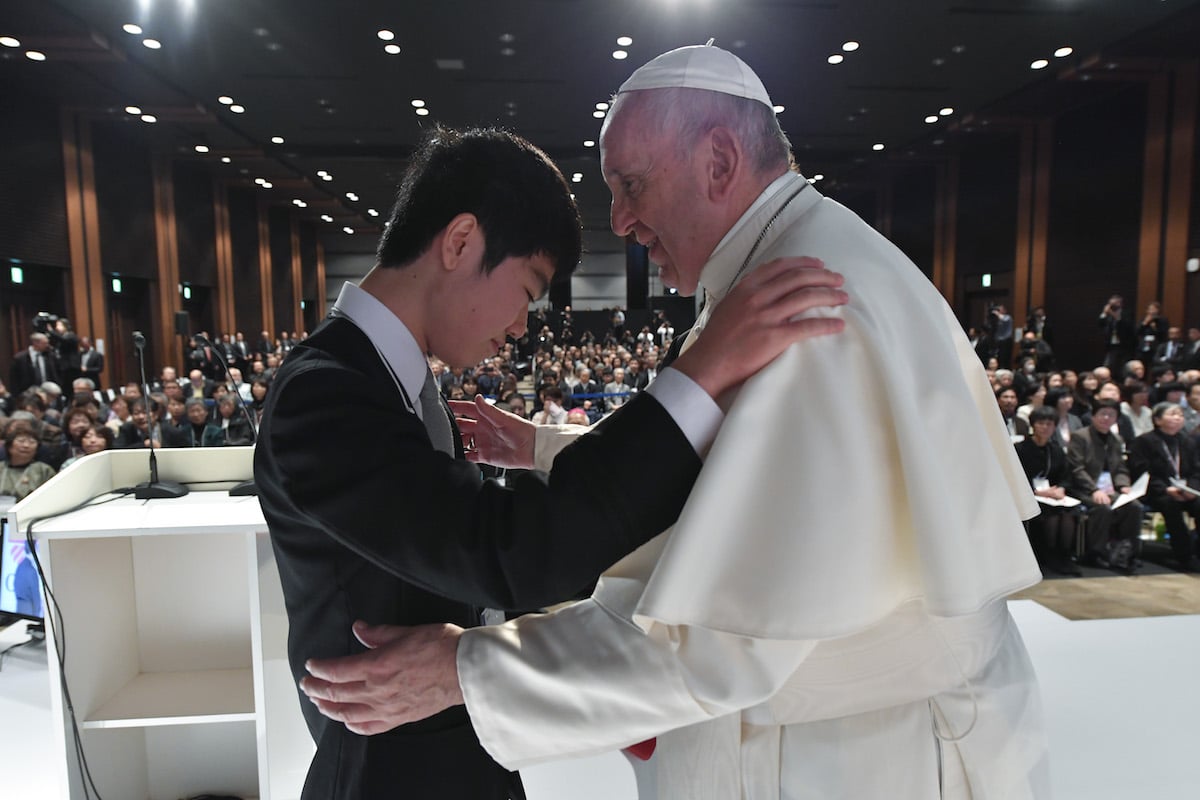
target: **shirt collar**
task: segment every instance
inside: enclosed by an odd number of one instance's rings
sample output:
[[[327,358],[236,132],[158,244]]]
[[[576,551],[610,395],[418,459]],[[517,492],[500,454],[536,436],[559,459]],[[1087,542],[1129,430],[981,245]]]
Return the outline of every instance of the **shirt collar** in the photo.
[[[789,170],[769,184],[720,241],[701,272],[699,282],[709,296],[717,301],[723,298],[755,241],[775,214],[782,208],[799,188],[806,186],[807,179],[798,173]],[[807,185],[805,194],[811,194],[810,198],[800,198],[792,206],[813,204],[822,197],[813,186]]]
[[[368,337],[401,385],[411,401],[417,416],[423,419],[421,404],[418,399],[429,369],[427,360],[409,329],[391,310],[369,292],[350,282],[345,282],[334,305],[332,313],[347,319],[356,325]]]

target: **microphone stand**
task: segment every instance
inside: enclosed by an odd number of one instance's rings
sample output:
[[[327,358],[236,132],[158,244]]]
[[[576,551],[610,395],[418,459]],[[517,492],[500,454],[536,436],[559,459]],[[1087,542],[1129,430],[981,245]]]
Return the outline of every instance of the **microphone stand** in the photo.
[[[159,481],[153,434],[153,427],[156,422],[152,417],[151,400],[144,364],[144,348],[147,341],[141,332],[135,331],[133,335],[134,344],[137,351],[145,405],[150,423],[149,430],[151,441],[149,462],[150,480],[135,486],[133,495],[138,499],[161,499],[182,497],[189,493],[189,489],[177,481]]]
[[[234,387],[234,392],[238,404],[246,418],[254,440],[257,444],[258,431],[253,416],[246,407],[244,399],[241,394],[241,383],[234,380],[221,348],[202,334],[197,334],[193,338],[208,345],[221,364],[228,380]],[[257,487],[255,481],[251,479],[237,484],[229,490],[229,496],[257,496]]]

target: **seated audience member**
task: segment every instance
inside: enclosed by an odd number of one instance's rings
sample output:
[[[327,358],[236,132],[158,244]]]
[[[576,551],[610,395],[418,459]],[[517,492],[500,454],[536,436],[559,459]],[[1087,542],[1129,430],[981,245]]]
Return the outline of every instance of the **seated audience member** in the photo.
[[[577,381],[576,386],[571,389],[571,408],[581,408],[586,398],[585,395],[598,395],[601,391],[601,387],[592,378],[591,369],[584,367],[576,371]]]
[[[1064,387],[1073,392],[1078,384],[1079,376],[1077,372],[1068,369],[1061,372]]]
[[[64,418],[64,430],[66,435],[67,455],[68,461],[83,454],[82,437],[96,420],[93,415],[87,407],[72,407],[66,414]],[[66,460],[62,463],[65,467]]]
[[[545,387],[541,392],[543,403],[543,409],[533,415],[532,421],[537,424],[566,424],[567,411],[564,407],[564,395],[562,389],[555,385]]]
[[[524,419],[528,419],[528,413],[525,397],[516,393],[511,393],[502,401],[507,411]]]
[[[1033,359],[1027,358],[1020,362],[1019,369],[1014,375],[1012,385],[1017,391],[1019,397],[1027,397],[1041,384],[1041,380],[1037,373],[1036,363]]]
[[[254,444],[254,439],[247,419],[234,394],[230,393],[222,397],[217,403],[216,409],[217,414],[213,422],[220,430],[220,445],[231,446],[246,446]]]
[[[1016,415],[1027,422],[1030,422],[1030,412],[1034,409],[1043,405],[1047,390],[1043,384],[1039,383],[1034,385],[1032,391],[1025,396],[1026,402],[1017,409]]]
[[[1158,345],[1153,356],[1153,364],[1157,365],[1164,364],[1169,365],[1175,369],[1179,369],[1184,362],[1186,345],[1183,334],[1182,329],[1176,326],[1168,327],[1167,340]]]
[[[1200,381],[1187,385],[1185,397],[1187,402],[1182,408],[1185,418],[1185,423],[1184,432],[1191,435],[1200,425]]]
[[[994,373],[995,379],[1002,388],[1013,387],[1015,376],[1011,370],[1004,368],[995,368]]]
[[[470,374],[464,374],[461,386],[464,397],[468,399],[474,398],[476,394],[480,393],[476,378]]]
[[[5,430],[4,443],[5,447],[4,462],[0,469],[0,496],[14,497],[19,502],[57,473],[54,468],[45,462],[37,460],[39,440],[33,423],[27,420],[15,419],[10,420]]]
[[[1096,392],[1099,387],[1099,382],[1093,372],[1086,372],[1079,373],[1073,391],[1073,404],[1070,412],[1077,416],[1086,425],[1090,423],[1091,406]]]
[[[118,449],[131,449],[163,446],[161,435],[162,431],[152,423],[150,415],[147,410],[145,398],[138,397],[129,402],[130,420],[121,425],[114,442],[114,447]]]
[[[115,436],[119,433],[121,426],[125,423],[130,421],[131,417],[127,399],[122,395],[117,394],[109,403],[109,414],[104,423],[112,430]]]
[[[77,455],[70,458],[63,464],[64,468],[83,457],[112,448],[115,437],[111,429],[106,424],[93,422],[81,437],[81,452]]]
[[[1175,560],[1181,569],[1196,570],[1196,530],[1185,522],[1184,513],[1190,514],[1194,522],[1200,518],[1200,498],[1186,489],[1200,490],[1200,463],[1195,442],[1183,434],[1184,418],[1183,410],[1176,404],[1164,402],[1153,407],[1152,414],[1155,430],[1138,437],[1129,445],[1129,468],[1132,475],[1148,473],[1151,478],[1143,503],[1163,515]]]
[[[1098,400],[1112,400],[1118,404],[1119,415],[1116,431],[1123,442],[1129,442],[1136,438],[1131,418],[1120,409],[1123,403],[1122,399],[1124,391],[1121,386],[1112,381],[1106,381],[1101,383],[1093,398],[1093,407]]]
[[[249,407],[251,413],[256,427],[261,426],[264,407],[266,398],[269,392],[270,382],[265,378],[256,376],[251,379],[250,387],[252,400]]]
[[[208,406],[203,399],[193,397],[188,399],[185,404],[185,414],[188,422],[180,430],[181,442],[170,446],[197,447],[224,446],[224,434],[220,426],[210,422]]]
[[[1016,390],[1010,386],[1002,386],[996,393],[997,402],[1010,437],[1023,437],[1029,434],[1029,426],[1026,421],[1016,416],[1018,405],[1018,399]]]
[[[1067,453],[1071,477],[1067,489],[1069,494],[1084,503],[1087,508],[1086,544],[1085,563],[1093,563],[1129,574],[1135,571],[1143,505],[1135,499],[1114,509],[1114,501],[1122,495],[1128,493],[1132,482],[1129,468],[1124,461],[1122,441],[1111,431],[1119,416],[1118,401],[1105,398],[1096,401],[1090,426],[1079,430],[1071,437]]]
[[[1128,443],[1132,439],[1150,432],[1155,429],[1149,404],[1149,393],[1145,384],[1137,380],[1126,385],[1125,389],[1127,400],[1121,404],[1121,412],[1128,417],[1132,425],[1132,437],[1126,435],[1126,431],[1120,431]]]
[[[1071,412],[1074,400],[1070,392],[1064,388],[1048,390],[1042,406],[1052,410],[1055,414],[1055,424],[1054,439],[1065,452],[1072,434],[1085,426],[1082,420]]]
[[[578,425],[587,427],[590,423],[585,411],[581,407],[569,410],[567,414],[566,424]]]
[[[1113,379],[1110,367],[1103,365],[1093,368],[1092,373],[1095,377],[1097,381],[1097,390],[1100,385],[1113,380]]]
[[[1058,419],[1054,408],[1043,406],[1033,410],[1030,416],[1031,436],[1016,445],[1016,451],[1036,496],[1044,499],[1063,500],[1066,496],[1065,485],[1068,481],[1069,473],[1065,453],[1053,438]],[[1041,515],[1028,521],[1031,543],[1042,568],[1066,575],[1080,575],[1081,571],[1073,559],[1076,543],[1078,509],[1040,503]]]
[[[167,402],[167,416],[164,422],[177,428],[182,427],[186,422],[186,408],[185,401],[180,398],[169,398]]]
[[[127,400],[133,400],[144,396],[142,386],[134,381],[126,383],[120,393],[125,396]]]
[[[1060,372],[1052,372],[1047,374],[1045,379],[1044,384],[1047,389],[1052,389],[1063,388],[1064,384],[1063,374]]]
[[[211,396],[214,385],[214,381],[208,379],[200,369],[194,369],[189,372],[189,378],[188,383],[182,386],[184,398],[199,398],[203,399]]]
[[[624,405],[629,399],[629,387],[624,384],[625,370],[619,366],[613,370],[611,382],[606,383],[604,387],[604,398],[605,410],[610,412]]]
[[[1135,359],[1126,362],[1123,369],[1122,384],[1127,385],[1133,382],[1143,383],[1146,378],[1146,371],[1145,364],[1140,360]]]

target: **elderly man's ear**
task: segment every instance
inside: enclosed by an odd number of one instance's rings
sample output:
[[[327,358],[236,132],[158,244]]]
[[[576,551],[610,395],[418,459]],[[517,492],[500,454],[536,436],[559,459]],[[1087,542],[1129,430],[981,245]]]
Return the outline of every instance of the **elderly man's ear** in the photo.
[[[726,200],[746,166],[741,144],[728,128],[716,127],[709,134],[706,140],[708,152],[706,176],[708,183],[709,198],[715,201]]]

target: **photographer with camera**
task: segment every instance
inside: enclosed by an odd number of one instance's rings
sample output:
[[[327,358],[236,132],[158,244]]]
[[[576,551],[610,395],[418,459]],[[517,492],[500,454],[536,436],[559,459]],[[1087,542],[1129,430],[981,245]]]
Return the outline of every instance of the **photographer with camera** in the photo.
[[[994,303],[989,305],[988,312],[984,322],[984,328],[990,340],[990,355],[996,357],[1001,367],[1007,367],[1012,364],[1014,333],[1013,320],[1003,304]]]
[[[1124,363],[1133,358],[1135,338],[1135,330],[1132,322],[1123,312],[1123,298],[1119,295],[1112,295],[1099,315],[1099,326],[1104,330],[1105,356],[1104,365],[1118,375]]]

